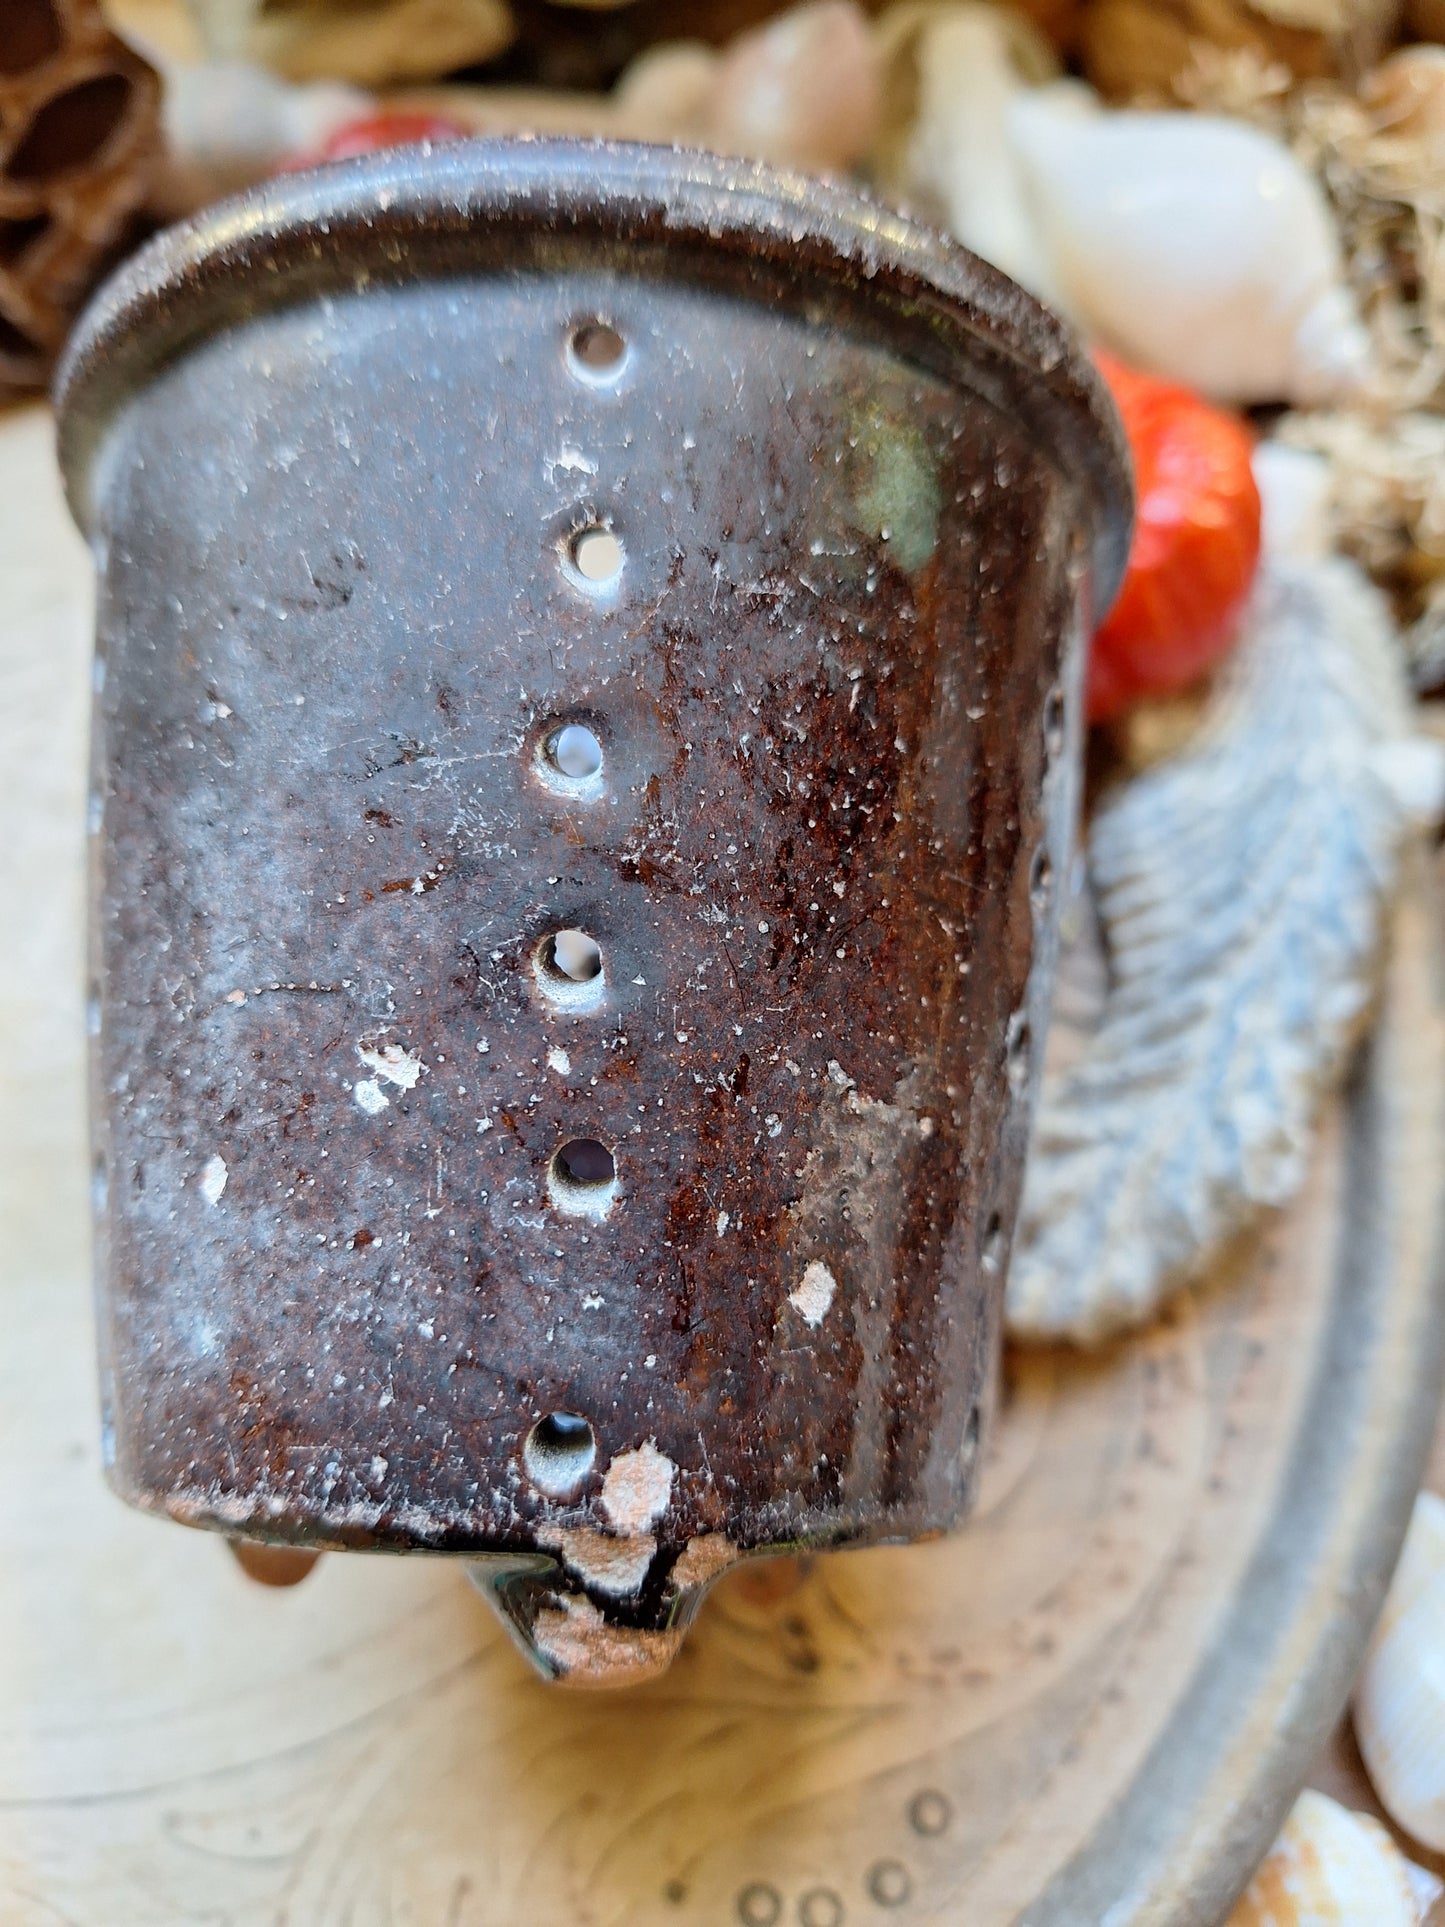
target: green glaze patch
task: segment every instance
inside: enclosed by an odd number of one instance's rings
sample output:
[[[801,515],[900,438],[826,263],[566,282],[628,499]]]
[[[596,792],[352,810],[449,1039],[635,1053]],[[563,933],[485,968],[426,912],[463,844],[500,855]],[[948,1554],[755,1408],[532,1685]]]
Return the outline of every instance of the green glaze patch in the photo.
[[[885,539],[898,566],[910,576],[926,565],[936,549],[941,511],[941,495],[936,465],[919,424],[890,410],[876,397],[862,404],[851,425],[848,471],[853,523],[866,537]]]

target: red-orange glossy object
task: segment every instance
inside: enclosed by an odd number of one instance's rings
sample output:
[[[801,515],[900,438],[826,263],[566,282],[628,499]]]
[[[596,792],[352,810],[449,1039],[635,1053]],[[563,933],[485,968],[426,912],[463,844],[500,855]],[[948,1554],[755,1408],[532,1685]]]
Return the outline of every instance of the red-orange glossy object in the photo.
[[[1100,352],[1094,357],[1112,392],[1125,427],[1136,470],[1136,520],[1126,576],[1114,608],[1094,637],[1088,668],[1087,711],[1090,722],[1113,718],[1141,698],[1165,694],[1188,685],[1229,651],[1259,563],[1261,502],[1251,466],[1252,438],[1240,418],[1205,402],[1189,389],[1141,373]]]
[[[467,138],[472,130],[460,122],[447,116],[415,112],[381,112],[345,122],[316,147],[292,159],[283,171],[291,172],[322,163],[350,159],[391,148],[428,142],[435,143]]]

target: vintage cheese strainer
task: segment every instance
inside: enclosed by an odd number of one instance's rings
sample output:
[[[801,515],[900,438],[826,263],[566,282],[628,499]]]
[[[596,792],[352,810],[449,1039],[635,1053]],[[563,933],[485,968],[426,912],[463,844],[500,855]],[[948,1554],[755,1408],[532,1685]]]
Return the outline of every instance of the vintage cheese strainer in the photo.
[[[284,1544],[462,1554],[543,1670],[584,1680],[631,1680],[666,1664],[710,1579],[747,1552],[918,1538],[960,1518],[979,1451],[1075,799],[1081,630],[1114,590],[1128,543],[1128,470],[1108,401],[1065,329],[1014,285],[956,247],[854,194],[759,167],[662,150],[545,142],[458,144],[298,175],[159,237],[97,299],[59,383],[64,471],[100,570],[93,794],[95,1186],[107,1461],[125,1498],[192,1524]]]

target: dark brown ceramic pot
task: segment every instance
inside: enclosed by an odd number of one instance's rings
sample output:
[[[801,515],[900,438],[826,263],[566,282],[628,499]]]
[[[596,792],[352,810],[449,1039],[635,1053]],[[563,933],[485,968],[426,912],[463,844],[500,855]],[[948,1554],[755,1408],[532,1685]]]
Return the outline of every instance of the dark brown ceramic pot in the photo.
[[[161,237],[106,289],[81,328],[59,382],[64,469],[100,568],[94,772],[95,1172],[107,1458],[124,1497],[193,1524],[294,1545],[464,1553],[544,1669],[585,1679],[631,1679],[666,1662],[708,1581],[743,1552],[912,1538],[950,1527],[966,1507],[990,1379],[1076,790],[1080,634],[1118,581],[1129,530],[1127,469],[1109,404],[1066,331],[1013,285],[963,252],[856,196],[750,166],[650,149],[478,142],[299,175]]]

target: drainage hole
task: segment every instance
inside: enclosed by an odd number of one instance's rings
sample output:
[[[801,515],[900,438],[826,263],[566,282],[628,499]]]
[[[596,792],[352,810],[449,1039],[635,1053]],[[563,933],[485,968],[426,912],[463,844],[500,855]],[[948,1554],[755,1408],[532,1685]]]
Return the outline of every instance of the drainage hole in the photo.
[[[557,975],[575,984],[587,984],[601,975],[602,963],[600,946],[580,929],[568,928],[557,931],[548,941],[547,963]]]
[[[1000,1215],[993,1212],[987,1222],[980,1260],[984,1268],[993,1274],[1002,1269],[1005,1251],[1005,1244]]]
[[[589,587],[605,587],[614,582],[620,574],[624,557],[623,546],[619,538],[611,528],[599,523],[581,529],[572,538],[569,551],[569,559],[576,576]]]
[[[616,328],[601,319],[592,319],[578,324],[572,331],[568,351],[573,370],[587,379],[604,380],[619,374],[626,355],[626,343]]]
[[[616,1164],[612,1151],[595,1139],[570,1140],[554,1153],[548,1169],[548,1185],[551,1201],[557,1209],[570,1215],[600,1217],[604,1215],[617,1190]]]
[[[558,728],[545,739],[542,756],[552,772],[574,781],[586,780],[600,773],[603,759],[601,743],[593,731],[584,725],[573,723]]]
[[[1065,721],[1065,704],[1062,690],[1056,685],[1049,693],[1046,701],[1044,715],[1044,730],[1046,747],[1051,758],[1060,754],[1064,745]]]
[[[544,1496],[555,1499],[569,1499],[575,1496],[592,1468],[596,1454],[596,1443],[592,1427],[584,1417],[560,1410],[546,1415],[532,1427],[523,1445],[523,1464],[530,1483]]]
[[[1032,1038],[1028,1020],[1017,1015],[1011,1024],[1007,1048],[1007,1074],[1011,1088],[1016,1096],[1022,1095],[1029,1081]]]

